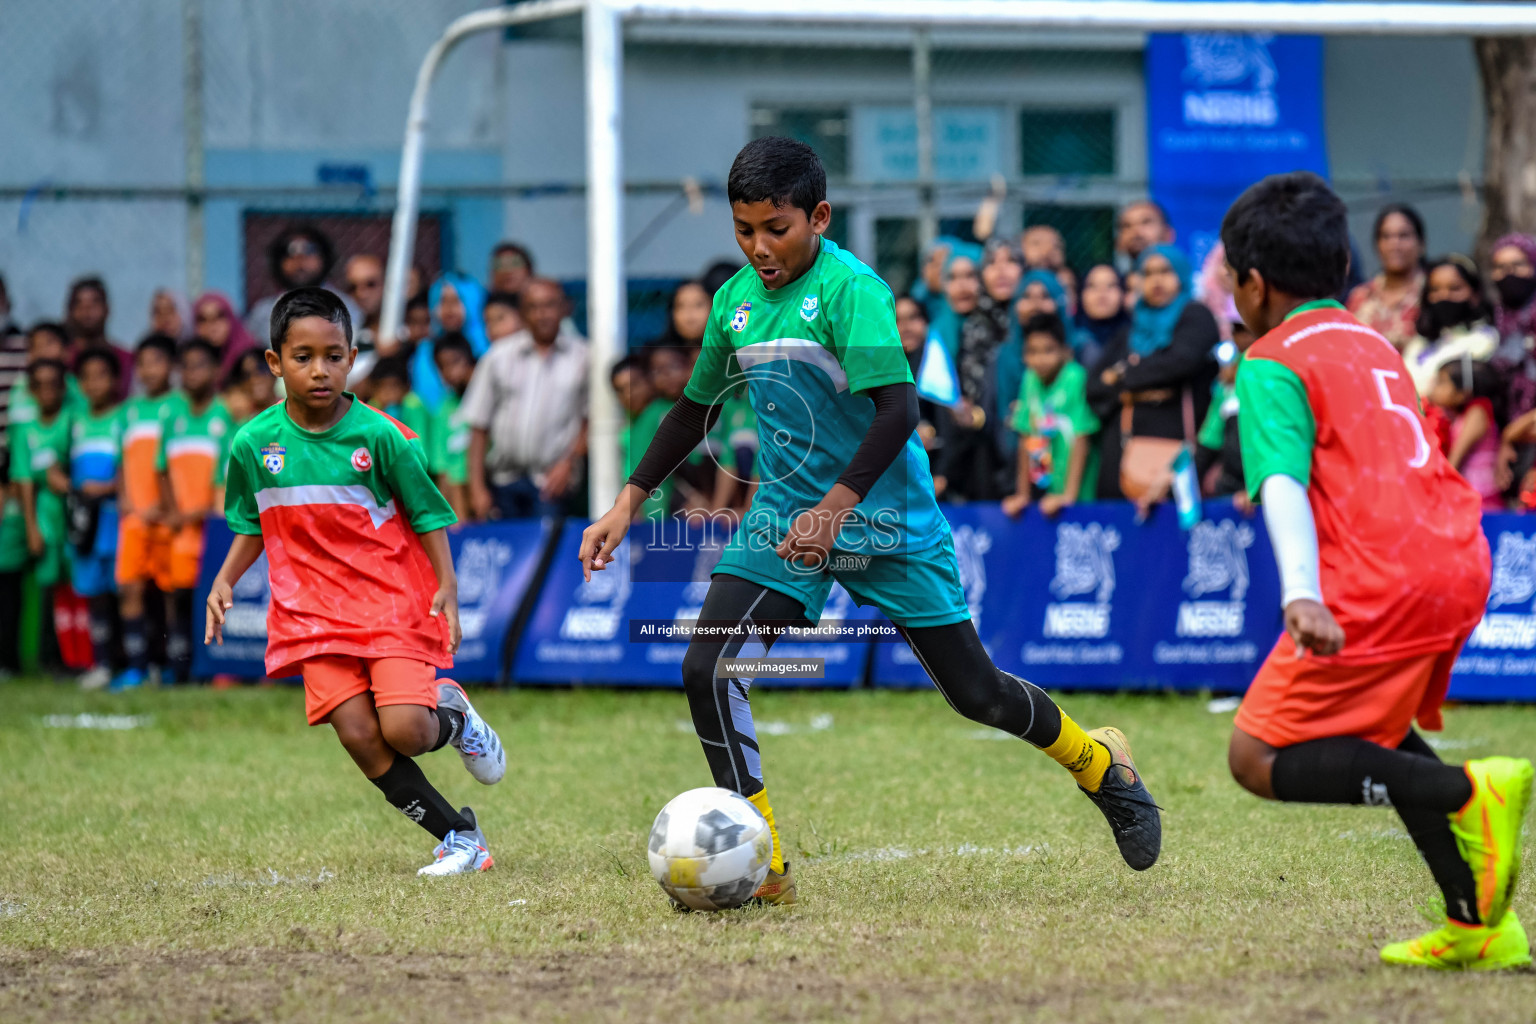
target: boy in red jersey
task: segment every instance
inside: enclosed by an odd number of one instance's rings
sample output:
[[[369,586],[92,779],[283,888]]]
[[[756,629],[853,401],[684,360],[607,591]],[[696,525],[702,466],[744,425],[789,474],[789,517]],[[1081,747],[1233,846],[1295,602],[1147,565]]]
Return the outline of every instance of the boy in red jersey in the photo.
[[[1410,377],[1392,344],[1329,298],[1341,291],[1349,260],[1346,207],[1319,177],[1302,172],[1266,178],[1246,191],[1225,215],[1222,236],[1238,310],[1253,336],[1237,378],[1246,487],[1262,505],[1282,579],[1285,632],[1261,667],[1238,712],[1228,760],[1236,781],[1260,797],[1297,802],[1394,806],[1445,895],[1447,923],[1418,939],[1389,945],[1380,952],[1386,962],[1443,969],[1499,969],[1531,963],[1526,935],[1509,905],[1521,862],[1521,828],[1534,774],[1530,761],[1492,756],[1457,766],[1443,764],[1411,725],[1440,729],[1440,710],[1458,651],[1483,614],[1490,581],[1490,556],[1480,525],[1480,499],[1431,443]]]
[[[460,640],[455,577],[445,529],[456,517],[432,481],[416,434],[343,390],[357,353],[347,308],[332,292],[303,287],[283,295],[273,308],[267,365],[286,385],[287,399],[249,420],[232,441],[226,476],[226,518],[236,537],[208,597],[205,642],[220,642],[233,586],[265,549],[271,588],[266,666],[269,676],[302,674],[309,723],[331,724],[344,748],[390,803],[439,839],[435,860],[417,873],[433,876],[489,869],[493,863],[471,809],[455,810],[428,781],[411,757],[452,744],[475,779],[488,785],[500,781],[506,766],[499,738],[476,713],[457,684],[436,678],[436,668],[449,668]]]

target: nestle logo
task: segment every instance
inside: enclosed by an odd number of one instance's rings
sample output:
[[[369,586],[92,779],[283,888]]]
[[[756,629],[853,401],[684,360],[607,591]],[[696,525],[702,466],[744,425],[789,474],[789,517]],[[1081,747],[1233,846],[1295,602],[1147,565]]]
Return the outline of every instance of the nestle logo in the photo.
[[[1109,631],[1111,606],[1107,604],[1068,603],[1064,604],[1051,604],[1047,606],[1044,624],[1044,637],[1056,639],[1098,639],[1107,636]]]
[[[560,630],[560,637],[567,640],[610,640],[617,634],[621,612],[616,609],[604,607],[594,608],[572,608],[567,611]]]
[[[1218,126],[1272,127],[1279,122],[1278,106],[1274,94],[1267,92],[1253,92],[1217,90],[1200,93],[1184,93],[1184,120],[1186,124]]]
[[[1483,618],[1470,639],[1469,646],[1499,649],[1536,649],[1536,616],[1489,613]]]
[[[1226,602],[1197,601],[1180,603],[1176,631],[1179,637],[1233,637],[1241,635],[1244,625],[1244,601]]]

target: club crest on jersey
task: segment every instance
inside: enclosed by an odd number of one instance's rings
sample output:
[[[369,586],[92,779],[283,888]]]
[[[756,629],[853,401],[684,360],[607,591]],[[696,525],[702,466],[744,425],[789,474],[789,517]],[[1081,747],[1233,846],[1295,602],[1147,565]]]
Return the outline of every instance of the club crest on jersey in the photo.
[[[272,474],[279,474],[285,466],[286,447],[273,443],[261,448],[262,462],[265,468]]]
[[[807,297],[803,300],[799,313],[803,320],[810,322],[815,320],[819,314],[819,300],[817,296],[812,295]]]
[[[353,468],[360,472],[367,472],[372,468],[373,464],[371,455],[365,447],[360,447],[352,453],[350,461]]]
[[[731,329],[738,333],[742,332],[746,328],[749,318],[751,310],[751,302],[744,302],[735,310],[730,323]]]

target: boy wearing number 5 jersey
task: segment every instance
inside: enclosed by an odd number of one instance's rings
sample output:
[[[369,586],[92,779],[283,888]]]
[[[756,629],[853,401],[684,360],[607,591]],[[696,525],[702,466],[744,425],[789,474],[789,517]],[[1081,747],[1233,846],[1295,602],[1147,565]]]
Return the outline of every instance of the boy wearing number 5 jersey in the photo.
[[[1317,175],[1296,173],[1268,178],[1245,191],[1226,215],[1222,235],[1239,313],[1254,336],[1237,377],[1246,485],[1263,509],[1282,579],[1285,631],[1251,685],[1237,716],[1228,759],[1237,782],[1261,797],[1296,802],[1394,806],[1444,894],[1447,923],[1418,939],[1388,945],[1380,954],[1389,963],[1445,969],[1499,969],[1531,963],[1526,937],[1510,904],[1521,861],[1521,829],[1533,777],[1531,762],[1498,756],[1447,766],[1411,726],[1440,730],[1441,708],[1458,651],[1482,616],[1490,583],[1490,557],[1480,524],[1480,498],[1433,445],[1403,360],[1389,342],[1330,298],[1342,288],[1349,259],[1345,206]]]

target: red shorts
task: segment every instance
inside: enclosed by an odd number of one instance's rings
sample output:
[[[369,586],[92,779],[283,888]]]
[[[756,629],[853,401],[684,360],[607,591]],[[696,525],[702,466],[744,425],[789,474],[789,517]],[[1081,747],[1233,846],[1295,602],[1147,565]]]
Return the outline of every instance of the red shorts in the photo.
[[[365,659],[347,655],[323,655],[302,661],[297,666],[303,678],[307,718],[310,726],[325,724],[336,707],[359,694],[372,692],[375,707],[393,705],[418,705],[434,709],[438,706],[436,669],[426,662],[402,658]]]
[[[1234,721],[1237,728],[1276,748],[1321,738],[1349,735],[1395,749],[1403,740],[1416,718],[1424,729],[1436,731],[1442,727],[1440,710],[1462,642],[1450,649],[1375,664],[1349,665],[1322,662],[1312,657],[1294,658],[1292,646],[1284,636],[1260,668],[1243,699]]]

